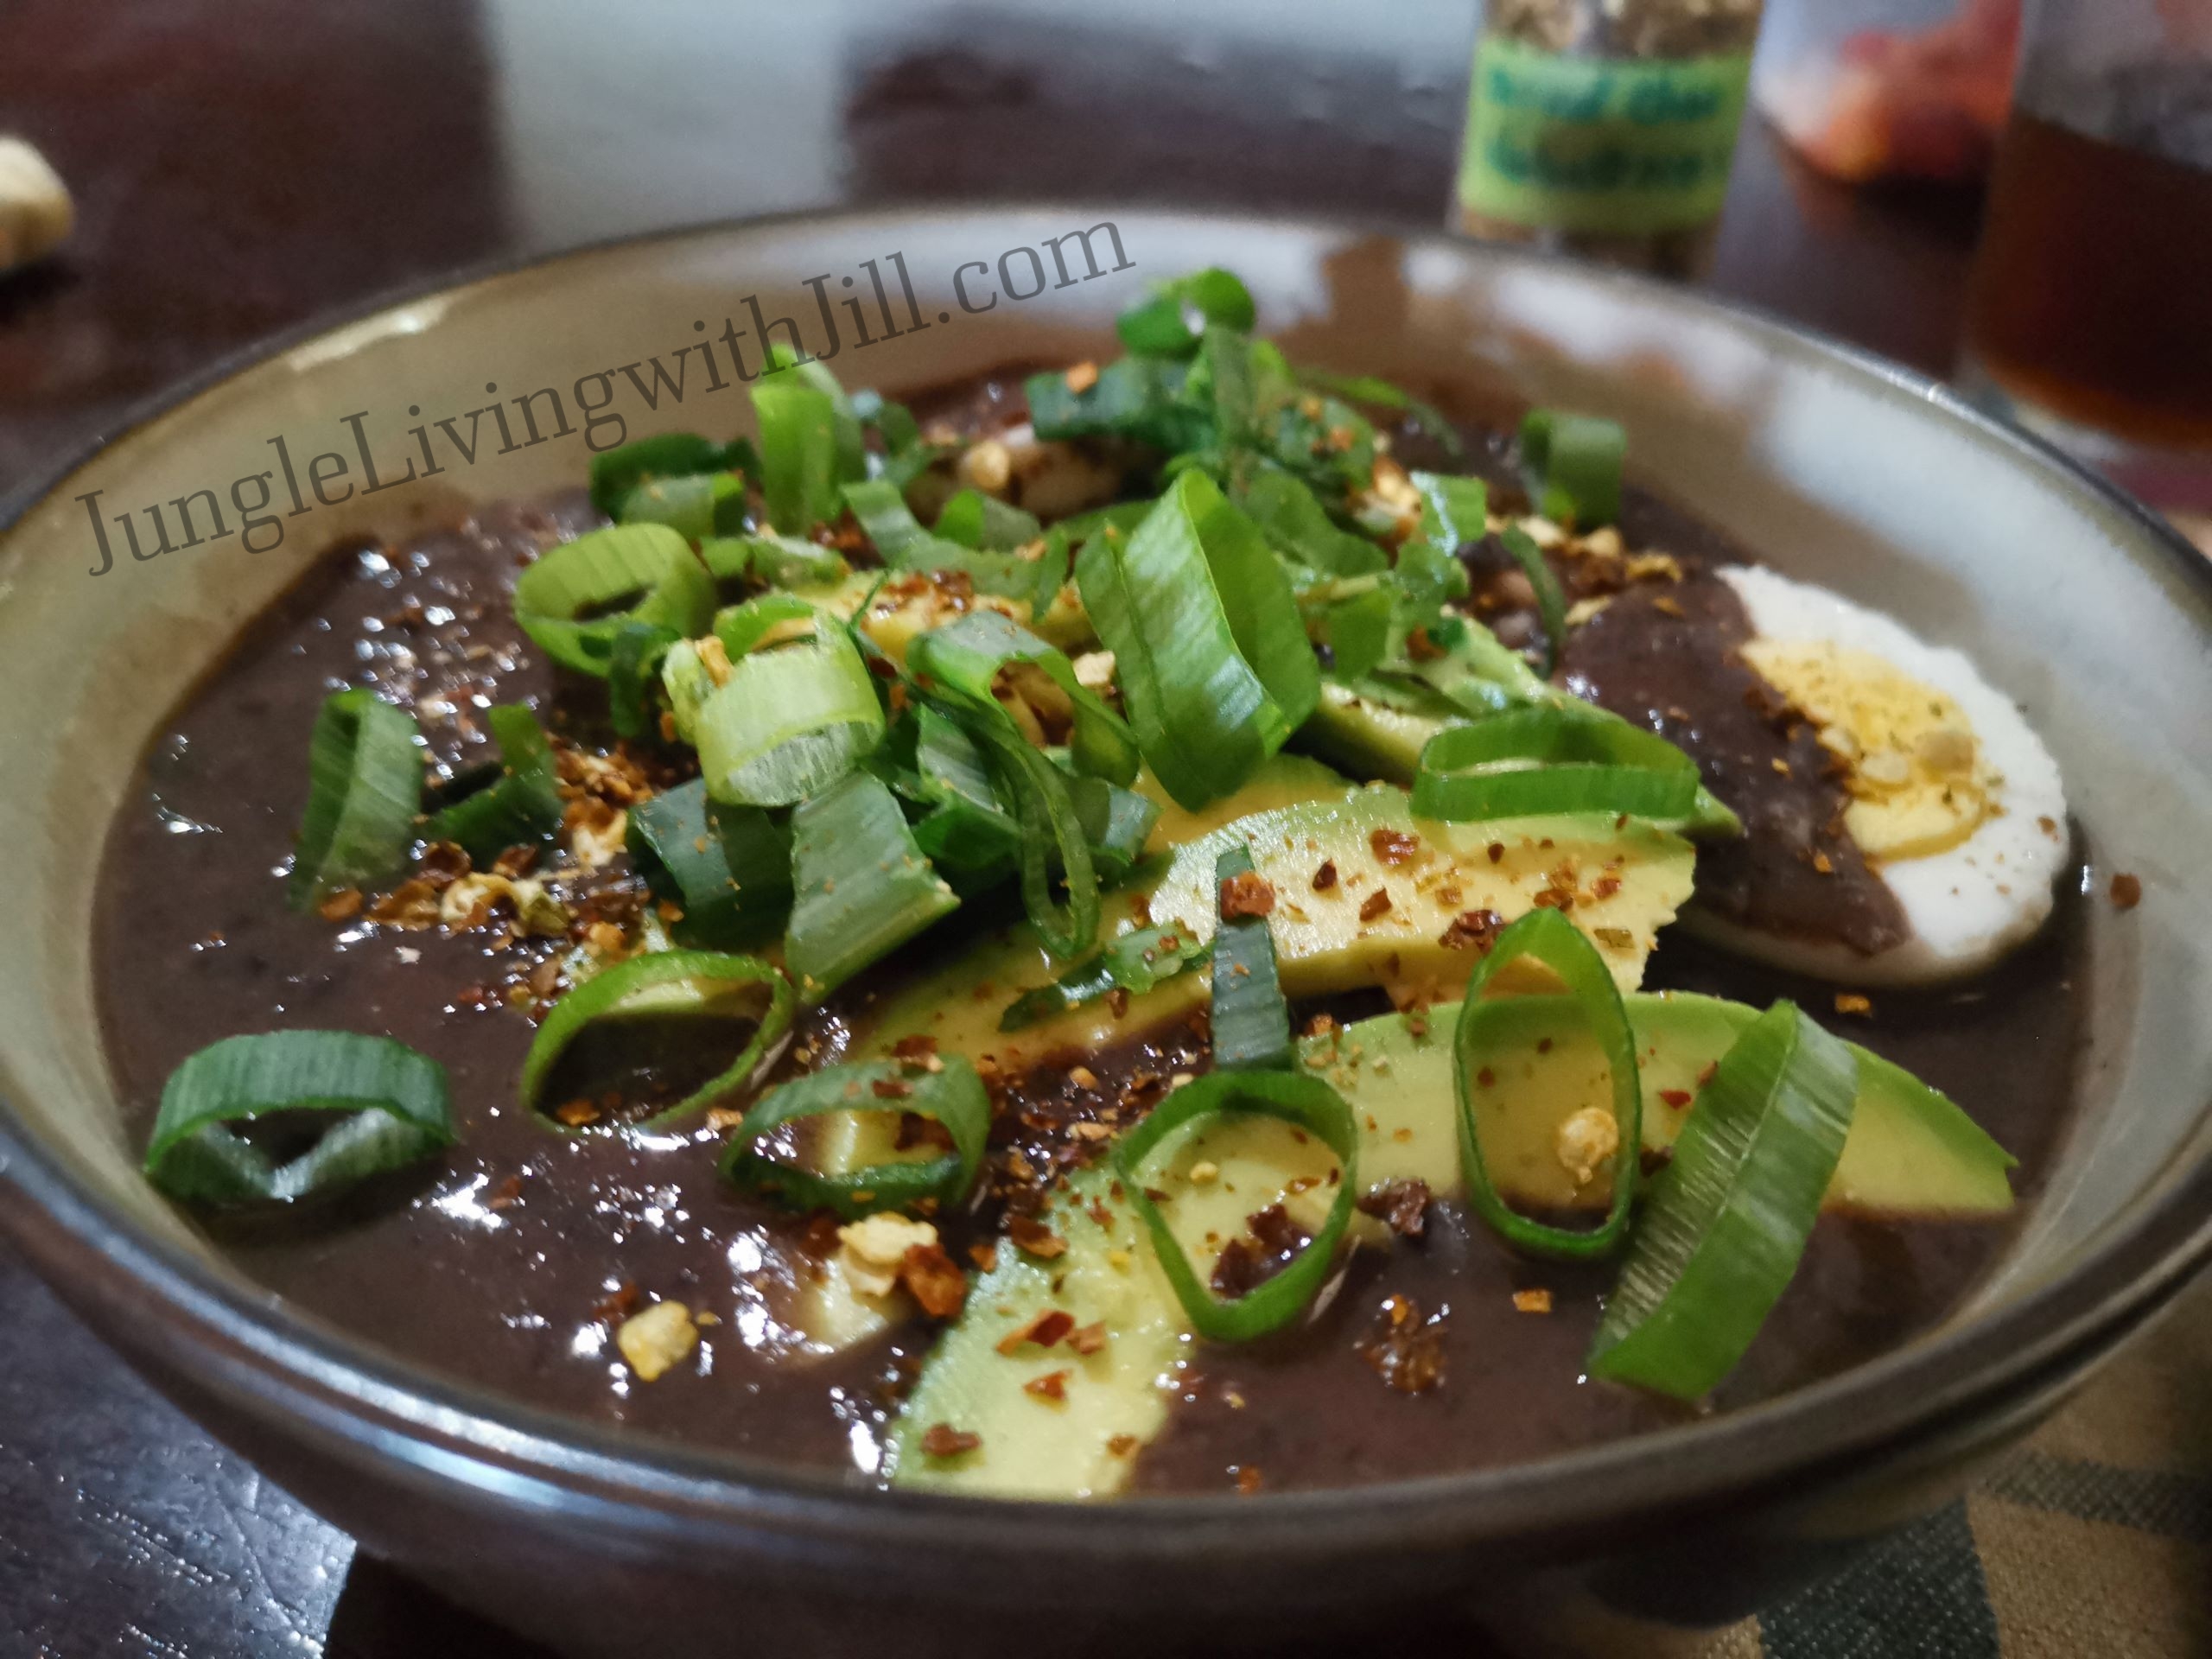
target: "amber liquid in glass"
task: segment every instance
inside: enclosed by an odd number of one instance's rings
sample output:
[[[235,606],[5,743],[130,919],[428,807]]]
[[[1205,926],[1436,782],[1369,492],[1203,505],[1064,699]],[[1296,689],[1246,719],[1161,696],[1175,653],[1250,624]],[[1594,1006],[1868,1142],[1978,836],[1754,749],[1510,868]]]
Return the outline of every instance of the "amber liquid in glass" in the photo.
[[[1979,367],[2005,391],[2070,422],[2100,429],[2129,442],[2164,449],[2212,450],[2212,64],[2148,67],[2133,85],[2107,86],[2103,137],[2016,110],[2000,148],[1969,305],[1968,339]]]

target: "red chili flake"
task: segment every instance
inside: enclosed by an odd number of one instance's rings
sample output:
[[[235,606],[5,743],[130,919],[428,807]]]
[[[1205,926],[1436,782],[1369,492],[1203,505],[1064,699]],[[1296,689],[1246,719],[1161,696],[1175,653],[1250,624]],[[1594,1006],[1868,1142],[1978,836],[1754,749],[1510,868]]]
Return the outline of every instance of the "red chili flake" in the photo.
[[[1486,850],[1489,861],[1494,864],[1501,862],[1504,855],[1505,849],[1502,842],[1493,842],[1489,843]]]
[[[967,1278],[938,1243],[910,1246],[902,1259],[899,1277],[925,1313],[933,1319],[948,1319],[959,1313],[967,1295]]]
[[[984,1241],[969,1245],[967,1252],[970,1259],[980,1271],[987,1274],[994,1271],[997,1264],[997,1246],[994,1241]]]
[[[2115,908],[2123,912],[2132,910],[2140,903],[2142,896],[2142,884],[2139,878],[2131,874],[2120,873],[2113,877],[2108,889],[2110,900]]]
[[[1474,948],[1487,955],[1503,924],[1503,918],[1494,910],[1484,908],[1460,912],[1440,937],[1439,943],[1446,949]]]
[[[1332,860],[1325,860],[1317,868],[1312,879],[1311,885],[1314,892],[1326,892],[1335,887],[1338,881],[1338,870]]]
[[[1219,914],[1224,921],[1269,915],[1274,906],[1275,894],[1273,887],[1255,873],[1249,872],[1224,880],[1220,884]]]
[[[1599,878],[1592,884],[1592,894],[1594,900],[1601,900],[1610,898],[1620,890],[1623,884],[1618,876],[1608,874]]]
[[[486,1203],[486,1209],[496,1211],[506,1209],[519,1202],[523,1190],[523,1177],[518,1173],[509,1175]]]
[[[1392,1180],[1359,1197],[1356,1205],[1363,1213],[1384,1220],[1395,1233],[1406,1237],[1421,1237],[1424,1232],[1426,1211],[1432,1197],[1427,1185],[1419,1179]]]
[[[1660,1098],[1668,1107],[1679,1110],[1689,1107],[1694,1098],[1692,1091],[1677,1089],[1668,1089],[1660,1091]]]
[[[1392,901],[1387,888],[1379,887],[1361,903],[1358,912],[1359,918],[1363,922],[1374,920],[1391,909]]]
[[[924,1452],[931,1458],[948,1459],[976,1450],[982,1444],[980,1435],[971,1432],[954,1429],[950,1425],[940,1422],[931,1427],[924,1434],[921,1444]]]
[[[937,1053],[938,1046],[936,1037],[926,1033],[912,1033],[899,1039],[893,1047],[893,1057],[902,1061],[916,1061],[926,1059]]]
[[[1407,638],[1407,654],[1414,661],[1433,660],[1446,655],[1445,649],[1435,643],[1425,626],[1414,629]]]
[[[1247,1465],[1238,1467],[1236,1475],[1236,1485],[1239,1495],[1249,1496],[1257,1493],[1263,1485],[1262,1471],[1256,1465]]]
[[[1078,1355],[1087,1357],[1102,1351],[1108,1342],[1108,1331],[1104,1323],[1101,1321],[1075,1329],[1066,1337],[1067,1344]]]
[[[879,1077],[871,1082],[871,1091],[876,1097],[887,1099],[899,1099],[906,1097],[912,1093],[912,1086],[903,1079],[889,1077]]]
[[[1129,1003],[1129,992],[1124,988],[1117,986],[1109,990],[1105,1001],[1114,1019],[1119,1020],[1126,1016]]]
[[[1126,1458],[1136,1450],[1140,1444],[1139,1437],[1130,1433],[1119,1433],[1109,1438],[1106,1446],[1109,1454],[1118,1458]]]
[[[1007,1234],[1015,1244],[1026,1253],[1040,1259],[1052,1259],[1065,1253],[1067,1248],[1065,1240],[1033,1217],[1016,1214],[1008,1217],[1006,1224]]]
[[[1495,1084],[1495,1074],[1491,1068],[1484,1066],[1478,1070],[1477,1076],[1478,1084],[1487,1089]]]
[[[1049,1401],[1057,1402],[1065,1401],[1066,1380],[1071,1373],[1066,1370],[1059,1370],[1030,1379],[1022,1385],[1025,1393]]]
[[[1039,1348],[1049,1349],[1057,1344],[1074,1328],[1074,1317],[1063,1310],[1052,1309],[1038,1315],[1027,1325],[1009,1332],[995,1344],[1001,1355],[1012,1356],[1027,1344],[1033,1343]]]
[[[1374,856],[1386,866],[1397,867],[1410,861],[1419,853],[1420,842],[1417,836],[1384,826],[1370,831],[1370,842]]]
[[[1393,1294],[1382,1302],[1374,1328],[1355,1350],[1372,1365],[1387,1387],[1409,1395],[1427,1391],[1443,1381],[1445,1357],[1442,1347],[1442,1316],[1424,1321],[1419,1305],[1410,1295]]]

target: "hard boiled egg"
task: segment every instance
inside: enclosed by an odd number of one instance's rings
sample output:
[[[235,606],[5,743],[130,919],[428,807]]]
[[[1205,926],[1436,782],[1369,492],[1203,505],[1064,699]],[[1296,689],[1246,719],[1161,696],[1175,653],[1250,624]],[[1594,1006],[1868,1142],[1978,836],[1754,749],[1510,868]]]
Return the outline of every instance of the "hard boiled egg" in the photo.
[[[1895,899],[1910,932],[1902,942],[1869,956],[1838,941],[1765,932],[1707,913],[1694,923],[1699,931],[1755,960],[1844,983],[1875,986],[1936,982],[1983,970],[2034,935],[2051,913],[2054,885],[2069,859],[2065,802],[2057,766],[2018,710],[1956,650],[1930,646],[1893,620],[1834,594],[1759,568],[1734,566],[1718,572],[1740,598],[1751,627],[1740,655],[1815,730],[1848,798],[1843,824],[1869,868]]]

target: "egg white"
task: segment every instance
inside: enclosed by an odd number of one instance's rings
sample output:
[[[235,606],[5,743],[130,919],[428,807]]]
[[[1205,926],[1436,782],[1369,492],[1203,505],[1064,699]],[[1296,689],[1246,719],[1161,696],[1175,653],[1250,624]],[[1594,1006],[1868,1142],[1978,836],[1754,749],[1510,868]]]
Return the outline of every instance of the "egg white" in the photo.
[[[2052,912],[2055,883],[2066,867],[2069,851],[2066,804],[2057,765],[2014,704],[1985,681],[1963,653],[1924,643],[1894,620],[1831,592],[1757,567],[1732,566],[1719,571],[1744,603],[1754,635],[1777,641],[1827,641],[1883,658],[1910,677],[1952,697],[1970,722],[1982,758],[2001,779],[1992,792],[1996,810],[1959,844],[1938,853],[1869,866],[1897,899],[1911,936],[1890,950],[1866,956],[1838,941],[1790,937],[1750,928],[1693,906],[1681,918],[1684,927],[1738,954],[1783,969],[1844,984],[1871,987],[1930,984],[1985,970],[2034,936]]]

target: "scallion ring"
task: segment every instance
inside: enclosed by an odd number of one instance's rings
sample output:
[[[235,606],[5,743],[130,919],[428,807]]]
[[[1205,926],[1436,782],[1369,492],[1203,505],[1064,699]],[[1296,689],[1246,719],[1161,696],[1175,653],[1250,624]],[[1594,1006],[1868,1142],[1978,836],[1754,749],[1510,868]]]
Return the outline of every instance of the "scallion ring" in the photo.
[[[534,642],[558,664],[594,676],[607,675],[614,636],[629,620],[661,624],[688,638],[703,631],[715,609],[714,582],[683,537],[664,524],[648,523],[607,527],[549,549],[516,576],[513,603],[518,621]],[[628,610],[607,615],[612,607],[635,597]]]
[[[1555,671],[1566,644],[1565,600],[1558,580],[1535,540],[1516,524],[1508,524],[1500,534],[1500,543],[1518,566],[1534,590],[1547,647],[1542,672],[1548,677]]]
[[[1781,1001],[1745,1028],[1700,1091],[1666,1169],[1656,1178],[1589,1356],[1590,1373],[1690,1401],[1704,1396],[1735,1367],[1795,1273],[1842,1152],[1856,1105],[1859,1060],[1849,1046]]]
[[[1217,1071],[1258,1069],[1284,1071],[1294,1064],[1288,1010],[1278,978],[1276,955],[1267,915],[1273,903],[1271,891],[1260,901],[1263,887],[1255,874],[1249,846],[1240,843],[1222,852],[1216,861],[1219,919],[1213,942],[1211,1027],[1214,1065]]]
[[[442,1065],[389,1038],[322,1030],[290,1030],[225,1039],[190,1056],[172,1072],[165,1086],[143,1166],[149,1180],[175,1198],[211,1205],[294,1200],[331,1191],[431,1156],[453,1141],[447,1074]],[[279,1164],[234,1128],[265,1116],[290,1112],[327,1114],[328,1125],[307,1149]]]
[[[1633,1035],[1618,987],[1599,950],[1559,911],[1545,908],[1530,911],[1503,930],[1469,980],[1452,1042],[1460,1147],[1469,1201],[1490,1225],[1515,1247],[1531,1254],[1567,1260],[1592,1259],[1611,1253],[1625,1238],[1642,1166],[1642,1099]],[[1538,1223],[1513,1211],[1497,1189],[1485,1162],[1473,1102],[1484,1071],[1510,1063],[1510,1056],[1494,1051],[1487,1039],[1488,1011],[1503,1004],[1486,1002],[1482,993],[1502,969],[1525,956],[1548,968],[1558,976],[1588,1021],[1611,1074],[1617,1142],[1611,1160],[1611,1194],[1606,1220],[1595,1230],[1573,1230]]]
[[[1163,1270],[1191,1322],[1202,1335],[1223,1342],[1248,1342],[1289,1324],[1313,1301],[1325,1281],[1358,1193],[1357,1160],[1359,1130],[1349,1107],[1328,1084],[1307,1073],[1249,1071],[1209,1072],[1170,1094],[1133,1130],[1113,1144],[1113,1159],[1128,1198],[1143,1220]],[[1220,1300],[1200,1281],[1146,1183],[1144,1160],[1170,1135],[1193,1122],[1239,1111],[1275,1117],[1319,1138],[1336,1154],[1340,1168],[1333,1200],[1323,1226],[1303,1250],[1278,1273],[1247,1294],[1233,1300]]]
[[[1525,416],[1520,429],[1520,445],[1533,499],[1541,515],[1584,532],[1613,522],[1619,515],[1626,436],[1621,425],[1609,419],[1540,408]]]
[[[982,1166],[991,1116],[988,1094],[971,1063],[958,1055],[945,1055],[934,1071],[894,1060],[836,1065],[780,1084],[752,1106],[722,1154],[720,1168],[725,1178],[746,1191],[771,1194],[791,1208],[807,1211],[826,1208],[849,1218],[880,1211],[906,1208],[930,1199],[944,1209],[960,1205],[972,1187]],[[829,1176],[769,1158],[754,1148],[774,1131],[798,1120],[845,1111],[908,1111],[941,1123],[954,1141],[954,1150],[933,1159],[880,1165]]]
[[[518,703],[496,706],[484,715],[501,757],[499,777],[436,812],[423,829],[426,839],[457,842],[480,865],[487,865],[508,847],[531,844],[550,837],[560,828],[563,815],[556,759],[545,732],[528,707]]]
[[[658,736],[659,706],[652,693],[660,686],[662,668],[669,649],[682,638],[675,630],[662,624],[631,620],[615,635],[610,650],[608,667],[608,705],[610,723],[617,735],[634,741]]]
[[[820,792],[844,775],[881,740],[887,721],[872,678],[850,632],[836,620],[816,612],[817,623],[810,638],[772,649],[753,648],[735,662],[728,678],[700,704],[690,722],[709,794],[720,801],[769,807],[789,805]],[[753,621],[768,610],[791,606],[810,611],[796,600],[782,597],[753,602]]]
[[[1592,706],[1565,702],[1510,709],[1439,732],[1424,747],[1412,798],[1415,817],[1454,821],[1597,810],[1665,822],[1688,819],[1699,804],[1700,779],[1694,761],[1664,739]]]
[[[309,745],[310,788],[288,886],[288,896],[294,907],[306,907],[337,888],[376,887],[404,869],[414,838],[423,787],[423,759],[413,717],[359,687],[327,696],[318,714]]]
[[[542,1094],[556,1063],[587,1026],[599,1020],[650,1011],[712,1014],[723,1012],[729,988],[763,987],[769,1001],[745,1047],[730,1066],[682,1101],[641,1121],[637,1127],[656,1128],[680,1121],[741,1089],[790,1025],[793,1002],[791,985],[772,964],[754,957],[700,950],[666,950],[638,955],[603,969],[557,1000],[538,1027],[524,1063],[518,1091],[523,1108],[550,1127],[566,1127],[550,1122],[538,1108]],[[676,988],[676,995],[653,994],[664,987]]]

